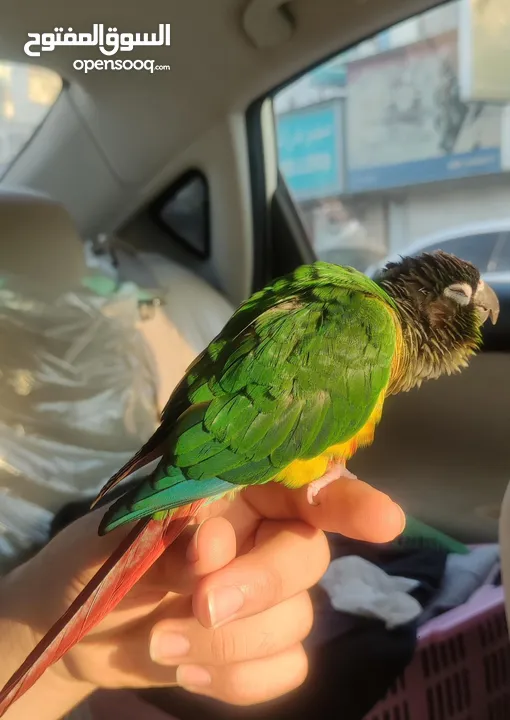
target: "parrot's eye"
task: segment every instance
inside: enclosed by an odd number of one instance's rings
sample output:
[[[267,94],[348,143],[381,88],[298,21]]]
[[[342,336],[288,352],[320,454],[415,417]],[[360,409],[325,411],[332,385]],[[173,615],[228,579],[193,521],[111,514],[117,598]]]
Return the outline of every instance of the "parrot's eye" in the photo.
[[[468,305],[471,301],[473,293],[472,287],[467,283],[456,283],[445,288],[444,295],[462,306]]]

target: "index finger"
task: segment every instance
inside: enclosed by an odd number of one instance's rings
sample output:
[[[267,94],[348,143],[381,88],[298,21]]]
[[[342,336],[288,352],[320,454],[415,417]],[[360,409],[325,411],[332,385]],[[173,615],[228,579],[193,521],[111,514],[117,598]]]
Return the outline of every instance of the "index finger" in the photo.
[[[305,488],[294,490],[275,483],[254,487],[250,487],[245,490],[245,499],[261,517],[272,519],[300,519],[315,527],[328,532],[335,532],[354,539],[370,542],[382,543],[391,541],[403,531],[405,526],[405,515],[399,505],[393,502],[389,496],[358,479],[342,478],[320,491],[319,505],[313,506],[308,503]]]

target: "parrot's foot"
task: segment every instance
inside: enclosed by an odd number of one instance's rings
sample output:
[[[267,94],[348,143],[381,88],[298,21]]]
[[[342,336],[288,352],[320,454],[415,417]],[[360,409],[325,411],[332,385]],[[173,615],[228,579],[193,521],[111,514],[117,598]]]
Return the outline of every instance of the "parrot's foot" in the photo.
[[[307,500],[310,505],[318,506],[320,503],[316,502],[316,499],[321,490],[333,482],[342,478],[346,478],[356,480],[357,476],[350,472],[343,463],[337,462],[333,462],[330,466],[325,474],[321,477],[311,482],[307,488]]]

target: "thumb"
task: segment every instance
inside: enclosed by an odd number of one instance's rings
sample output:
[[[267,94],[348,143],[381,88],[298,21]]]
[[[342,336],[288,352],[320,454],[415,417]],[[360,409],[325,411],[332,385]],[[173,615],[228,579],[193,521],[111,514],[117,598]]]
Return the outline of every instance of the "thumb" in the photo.
[[[354,539],[370,542],[382,543],[391,541],[403,531],[405,526],[405,516],[403,510],[384,493],[357,479],[341,478],[320,491],[318,506],[312,506],[307,502],[306,489],[292,490],[275,483],[245,489],[246,499],[261,517],[272,519],[300,519],[312,526],[328,532],[335,532]]]

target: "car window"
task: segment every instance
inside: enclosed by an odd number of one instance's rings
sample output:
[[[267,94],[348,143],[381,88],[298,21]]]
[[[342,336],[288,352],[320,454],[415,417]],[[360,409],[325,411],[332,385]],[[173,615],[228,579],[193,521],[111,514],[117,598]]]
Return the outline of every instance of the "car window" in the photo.
[[[209,255],[210,245],[210,212],[209,185],[205,176],[199,170],[189,170],[175,181],[154,204],[152,210],[154,218],[160,227],[175,240],[186,247],[188,251],[205,260]]]
[[[495,232],[472,235],[467,235],[436,242],[426,246],[419,251],[433,252],[437,250],[444,250],[476,265],[481,272],[486,272],[489,268],[489,264],[495,249],[500,233],[493,233]]]
[[[0,176],[5,172],[9,165],[31,138],[43,121],[62,89],[62,79],[58,74],[47,69],[21,63],[0,61]]]
[[[510,272],[510,230],[502,235],[501,240],[497,247],[491,262],[490,270],[496,272]]]
[[[273,102],[280,171],[295,203],[316,254],[321,259],[355,266],[363,272],[431,235],[438,236],[436,248],[444,247],[486,269],[494,249],[495,233],[480,233],[478,227],[484,223],[509,217],[508,186],[510,155],[506,150],[510,127],[510,112],[503,104],[464,97],[460,79],[461,2],[454,0],[392,27],[334,57],[274,94]],[[462,225],[463,237],[441,241],[441,233],[448,237]]]

